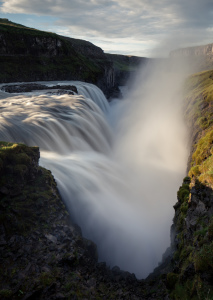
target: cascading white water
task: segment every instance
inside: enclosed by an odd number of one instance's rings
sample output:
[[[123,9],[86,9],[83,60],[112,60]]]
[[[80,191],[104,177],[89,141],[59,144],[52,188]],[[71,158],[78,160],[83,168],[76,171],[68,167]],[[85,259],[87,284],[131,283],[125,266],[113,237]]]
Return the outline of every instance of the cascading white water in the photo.
[[[84,236],[93,240],[98,245],[99,259],[106,262],[112,266],[117,265],[123,269],[134,273],[140,278],[147,276],[159,262],[163,252],[169,244],[169,229],[173,213],[172,206],[176,199],[175,194],[184,172],[185,166],[183,131],[179,115],[173,112],[175,107],[171,102],[171,91],[157,104],[154,99],[154,95],[150,96],[147,91],[142,99],[136,92],[132,94],[132,104],[128,100],[116,103],[109,108],[107,101],[100,90],[93,85],[71,81],[84,96],[74,95],[53,96],[36,94],[31,93],[26,95],[12,96],[2,93],[0,123],[0,140],[26,143],[28,145],[38,145],[41,150],[41,157],[40,164],[52,171],[56,179],[61,194],[69,209],[74,220],[81,226]],[[166,79],[161,78],[161,88]],[[166,147],[162,147],[162,143],[166,143]],[[144,91],[149,88],[147,84]]]

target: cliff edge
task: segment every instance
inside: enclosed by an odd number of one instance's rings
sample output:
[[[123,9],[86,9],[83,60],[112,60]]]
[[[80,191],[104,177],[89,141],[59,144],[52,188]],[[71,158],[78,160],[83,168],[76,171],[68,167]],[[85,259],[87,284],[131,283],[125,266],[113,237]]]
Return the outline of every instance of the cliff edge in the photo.
[[[116,56],[105,54],[102,49],[87,41],[62,36],[52,33],[38,30],[14,23],[6,19],[0,19],[0,83],[13,82],[47,81],[60,80],[77,80],[95,84],[103,91],[108,99],[114,95],[118,97],[118,86],[124,84],[132,73],[133,68],[135,72],[138,68],[142,59],[134,57],[134,60],[125,56],[120,55],[119,58],[122,63],[118,66]]]

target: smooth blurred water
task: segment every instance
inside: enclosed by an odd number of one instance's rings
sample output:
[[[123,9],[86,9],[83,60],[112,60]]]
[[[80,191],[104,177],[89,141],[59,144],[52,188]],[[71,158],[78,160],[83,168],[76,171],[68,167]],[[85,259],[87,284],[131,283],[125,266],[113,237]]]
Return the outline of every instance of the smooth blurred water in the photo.
[[[154,92],[145,85],[143,91],[136,89],[124,100],[114,101],[109,105],[102,92],[96,87],[90,84],[75,82],[59,83],[76,85],[78,90],[82,95],[69,95],[57,96],[45,95],[38,92],[21,95],[10,95],[6,93],[1,93],[0,108],[0,140],[16,142],[22,142],[28,145],[36,145],[40,147],[41,153],[40,164],[51,170],[55,177],[61,194],[75,222],[79,224],[85,237],[93,240],[98,245],[99,259],[108,263],[111,267],[117,265],[122,269],[135,273],[139,278],[146,277],[160,261],[163,252],[169,244],[169,230],[173,214],[172,206],[176,200],[176,192],[183,176],[185,169],[187,152],[184,137],[184,128],[180,113],[179,104],[175,106],[173,96],[177,94],[177,89],[172,89],[161,98],[159,89]],[[160,88],[168,82],[166,76],[161,76]],[[45,82],[50,85],[56,82]]]

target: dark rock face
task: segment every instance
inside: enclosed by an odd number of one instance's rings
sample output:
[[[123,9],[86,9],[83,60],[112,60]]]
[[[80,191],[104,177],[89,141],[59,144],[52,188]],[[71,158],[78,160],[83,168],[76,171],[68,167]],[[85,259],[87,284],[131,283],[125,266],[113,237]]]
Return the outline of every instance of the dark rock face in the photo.
[[[182,184],[177,193],[178,202],[174,205],[175,213],[171,230],[171,239],[170,256],[166,270],[162,265],[159,270],[167,276],[167,285],[170,290],[170,296],[174,299],[181,298],[181,294],[188,299],[194,297],[194,299],[211,299],[213,296],[212,282],[213,278],[213,262],[212,258],[213,248],[213,194],[211,176],[212,164],[209,164],[212,158],[212,144],[213,140],[212,125],[212,95],[211,91],[212,81],[212,70],[191,75],[186,81],[185,86],[184,116],[189,129],[190,135],[189,140],[191,149],[188,164],[188,173],[190,177],[185,177]]]
[[[213,266],[212,261],[212,241],[211,237],[212,227],[213,206],[212,189],[204,185],[197,181],[189,191],[189,200],[187,201],[182,198],[182,192],[180,192],[178,198],[179,206],[175,205],[175,210],[174,223],[172,227],[172,234],[173,236],[171,248],[173,253],[173,257],[171,262],[172,270],[177,276],[179,284],[181,284],[183,289],[187,295],[191,292],[190,287],[190,283],[195,283],[199,281],[200,285],[194,287],[194,294],[201,295],[201,299],[204,299],[208,293],[212,295],[211,283],[213,278],[213,274],[212,270]],[[179,191],[184,190],[187,184],[186,179],[185,179],[182,186]],[[189,283],[186,285],[186,281]]]
[[[0,78],[0,82],[11,82],[57,80],[80,80],[96,84],[106,93],[108,88],[114,88],[113,66],[112,62],[108,60],[102,49],[88,42],[59,36],[55,34],[40,31],[27,28],[20,28],[16,26],[5,25],[0,23],[0,65],[1,71]]]
[[[120,86],[128,85],[127,84],[129,79],[134,77],[138,70],[140,66],[145,66],[152,59],[150,59],[143,57],[129,56],[113,54],[106,54],[109,60],[113,61],[114,73],[114,79],[115,85]]]
[[[102,49],[89,42],[85,41],[61,36],[51,33],[41,31],[29,28],[0,19],[0,67],[1,71],[0,78],[0,82],[19,82],[65,80],[78,80],[96,84],[105,94],[107,98],[113,97],[117,95],[118,85],[125,85],[131,74],[135,72],[141,62],[146,60],[145,58],[131,57],[119,55],[118,57],[111,55],[105,54]],[[119,56],[119,62],[117,61]]]
[[[117,266],[111,269],[104,263],[98,263],[98,254],[96,245],[91,241],[83,238],[78,227],[71,223],[69,215],[58,193],[55,181],[50,171],[38,166],[39,152],[38,147],[28,147],[24,145],[0,142],[0,263],[1,267],[0,276],[0,299],[101,299],[148,299],[165,298],[167,294],[164,281],[161,282],[161,289],[157,288],[157,283],[136,279],[135,275],[121,270]]]
[[[30,37],[26,35],[19,36],[17,35],[15,39],[11,40],[10,39],[10,35],[7,33],[1,33],[0,36],[0,42],[2,46],[0,48],[0,55],[30,55],[43,56],[41,55],[50,56],[60,56],[64,54],[63,52],[62,41],[56,38],[50,37],[44,37],[34,36]]]
[[[58,85],[52,86],[50,87],[45,85],[34,83],[30,83],[28,84],[24,84],[8,85],[4,85],[1,89],[6,92],[11,93],[16,93],[31,92],[37,90],[57,90],[53,92],[49,92],[49,93],[64,94],[64,93],[74,95],[74,93],[78,94],[77,88],[75,86],[69,85]]]

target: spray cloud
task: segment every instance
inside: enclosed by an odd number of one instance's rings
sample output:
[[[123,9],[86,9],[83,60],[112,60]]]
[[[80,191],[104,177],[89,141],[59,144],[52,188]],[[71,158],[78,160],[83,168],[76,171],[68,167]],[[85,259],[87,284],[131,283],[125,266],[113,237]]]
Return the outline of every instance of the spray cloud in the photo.
[[[27,96],[11,97],[1,103],[3,113],[1,118],[0,139],[22,142],[32,145],[39,145],[41,150],[41,164],[52,171],[57,181],[62,196],[76,222],[80,225],[85,236],[97,243],[100,260],[105,261],[111,266],[117,265],[123,269],[135,273],[139,278],[146,277],[159,262],[164,251],[169,244],[169,231],[173,215],[173,205],[176,201],[176,192],[185,173],[187,156],[186,135],[181,113],[181,86],[184,74],[181,69],[164,61],[157,64],[152,64],[143,70],[138,76],[135,84],[125,100],[113,102],[107,116],[108,120],[114,125],[111,129],[98,105],[106,112],[108,108],[107,102],[96,88],[85,84],[87,93],[92,87],[93,93],[89,95],[96,103],[79,96]],[[93,99],[98,98],[98,102]]]

